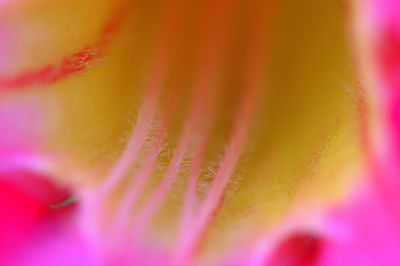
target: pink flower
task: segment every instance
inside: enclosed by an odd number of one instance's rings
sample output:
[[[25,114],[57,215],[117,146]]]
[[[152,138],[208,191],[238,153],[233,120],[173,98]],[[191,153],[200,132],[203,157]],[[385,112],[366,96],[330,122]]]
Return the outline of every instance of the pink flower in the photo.
[[[169,265],[173,266],[216,265],[277,266],[400,265],[400,257],[397,253],[400,242],[400,62],[400,4],[395,0],[372,0],[354,1],[349,14],[350,41],[345,39],[345,27],[340,27],[340,10],[332,3],[308,3],[257,0],[245,1],[226,0],[137,2],[104,0],[70,1],[37,0],[33,1],[0,2],[0,265],[128,265]],[[346,89],[326,77],[342,69],[348,77],[355,76],[362,86]],[[352,45],[355,60],[350,63],[347,54],[348,42]],[[351,71],[352,65],[357,66],[357,76]]]

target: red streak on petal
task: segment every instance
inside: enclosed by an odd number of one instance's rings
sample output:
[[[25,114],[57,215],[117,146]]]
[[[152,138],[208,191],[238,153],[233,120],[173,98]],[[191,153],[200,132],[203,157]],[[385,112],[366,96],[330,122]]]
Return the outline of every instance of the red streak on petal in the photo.
[[[87,46],[76,52],[64,57],[60,62],[43,66],[37,69],[25,71],[12,77],[4,77],[0,76],[0,90],[10,90],[38,86],[47,86],[64,79],[70,76],[87,70],[93,61],[101,57],[113,36],[119,28],[126,14],[126,1],[122,1],[117,7],[110,19],[105,24],[101,31],[98,39],[95,44]]]

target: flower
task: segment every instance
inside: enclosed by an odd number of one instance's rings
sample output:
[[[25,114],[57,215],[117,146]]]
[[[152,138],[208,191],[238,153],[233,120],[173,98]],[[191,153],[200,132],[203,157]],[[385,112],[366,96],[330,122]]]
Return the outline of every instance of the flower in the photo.
[[[397,227],[400,223],[398,191],[399,161],[398,77],[400,57],[400,5],[394,0],[362,0],[348,6],[351,27],[339,20],[344,10],[334,3],[254,0],[154,1],[79,0],[0,1],[0,228],[0,265],[169,265],[180,266],[203,265],[295,266],[318,265],[399,265],[400,259],[396,251],[400,237]],[[352,28],[350,41],[345,39],[347,28]]]

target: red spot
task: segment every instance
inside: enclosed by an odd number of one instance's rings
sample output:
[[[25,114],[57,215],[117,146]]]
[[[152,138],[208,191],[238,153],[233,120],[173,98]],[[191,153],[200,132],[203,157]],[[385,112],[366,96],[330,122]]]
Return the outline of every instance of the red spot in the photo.
[[[392,26],[387,29],[383,34],[380,44],[378,46],[378,55],[380,62],[380,66],[382,70],[382,74],[386,81],[390,82],[394,80],[398,80],[400,73],[400,33],[396,27]],[[400,90],[400,88],[396,89]]]
[[[390,129],[389,133],[392,139],[392,147],[393,155],[400,159],[400,31],[396,25],[389,25],[383,34],[378,47],[378,58],[380,63],[381,73],[386,91],[385,108]]]
[[[277,247],[272,256],[268,261],[266,266],[310,266],[315,265],[316,260],[318,256],[320,250],[321,242],[319,238],[309,233],[298,233],[290,236],[286,239]]]

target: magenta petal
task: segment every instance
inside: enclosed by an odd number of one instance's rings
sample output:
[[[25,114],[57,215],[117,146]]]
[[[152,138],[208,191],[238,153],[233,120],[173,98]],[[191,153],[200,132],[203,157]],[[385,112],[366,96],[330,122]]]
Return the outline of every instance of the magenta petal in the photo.
[[[21,166],[17,168],[10,163],[9,167],[5,167],[4,162],[1,162],[0,177],[0,261],[5,260],[6,257],[11,257],[19,252],[24,243],[45,223],[58,223],[58,220],[64,219],[66,213],[73,205],[63,208],[58,208],[58,205],[70,197],[70,191],[59,187],[49,181],[44,174],[37,173],[34,169],[30,170]],[[12,157],[8,155],[8,160]]]
[[[324,242],[324,248],[321,255],[321,259],[317,265],[330,266],[350,266],[355,265],[376,266],[380,265],[391,266],[400,265],[400,256],[399,252],[400,240],[400,222],[399,215],[385,199],[386,198],[378,189],[371,189],[360,197],[352,204],[334,215],[330,221],[330,231]],[[396,195],[397,200],[400,200],[400,196]]]
[[[77,231],[65,230],[65,228],[60,229],[56,227],[47,226],[37,231],[34,237],[33,237],[22,246],[23,253],[19,256],[14,256],[7,261],[7,265],[12,266],[19,266],[34,265],[47,266],[70,265],[72,266],[101,265],[100,263],[95,261],[94,251],[88,245]]]

